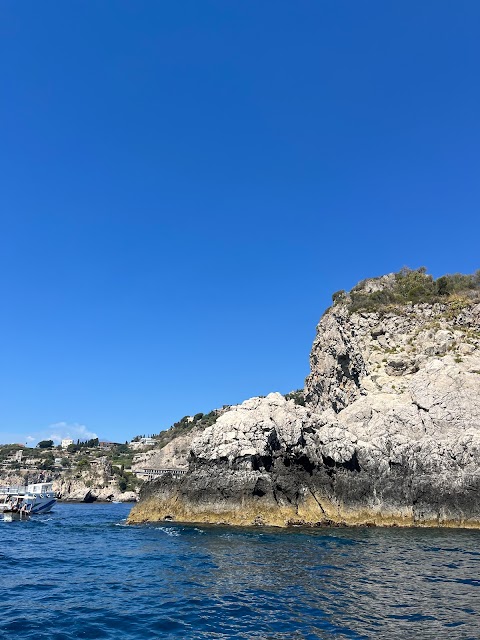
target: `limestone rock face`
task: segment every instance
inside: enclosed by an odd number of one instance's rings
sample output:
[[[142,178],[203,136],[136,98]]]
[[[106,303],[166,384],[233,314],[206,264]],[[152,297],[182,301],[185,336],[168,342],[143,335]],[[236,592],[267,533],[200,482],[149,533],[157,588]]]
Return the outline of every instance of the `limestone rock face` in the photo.
[[[233,407],[219,418],[214,425],[204,430],[191,442],[191,451],[193,458],[200,461],[224,460],[231,464],[235,462],[242,463],[245,468],[252,468],[252,460],[258,457],[270,457],[277,451],[293,451],[301,447],[303,440],[303,425],[309,421],[309,411],[303,407],[295,405],[292,400],[288,401],[279,393],[271,393],[265,398],[253,398]]]
[[[117,483],[111,483],[112,473],[111,464],[106,460],[81,471],[75,470],[70,470],[58,472],[54,472],[52,479],[53,481],[53,488],[59,498],[64,501],[85,502],[92,502],[97,500],[104,501],[114,501],[129,502],[136,501],[137,496],[135,492],[131,491],[120,492]]]
[[[182,477],[167,476],[146,485],[130,517],[131,522],[170,517],[186,521],[250,524],[366,524],[480,527],[480,305],[474,302],[458,304],[454,301],[443,304],[409,304],[390,310],[351,313],[346,302],[340,301],[324,314],[317,328],[305,390],[306,406],[299,406],[275,392],[264,398],[253,398],[231,409],[191,441],[188,473]],[[390,284],[389,276],[365,283],[364,290],[377,291]]]
[[[136,471],[146,468],[187,468],[190,452],[192,440],[198,435],[198,431],[193,430],[187,434],[177,437],[167,444],[161,449],[153,449],[146,452],[136,454],[133,459],[132,466],[132,470]]]

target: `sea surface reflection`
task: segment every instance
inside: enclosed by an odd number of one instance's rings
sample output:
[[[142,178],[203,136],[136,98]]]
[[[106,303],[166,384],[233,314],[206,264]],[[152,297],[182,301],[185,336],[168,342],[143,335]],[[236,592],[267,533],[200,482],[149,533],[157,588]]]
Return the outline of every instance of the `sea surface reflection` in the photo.
[[[113,504],[71,505],[59,504],[51,514],[31,518],[29,522],[0,522],[0,637],[66,640],[73,638],[194,638],[289,639],[442,638],[480,639],[480,532],[463,530],[337,529],[243,529],[222,527],[184,526],[172,523],[132,527],[124,525],[129,505]]]

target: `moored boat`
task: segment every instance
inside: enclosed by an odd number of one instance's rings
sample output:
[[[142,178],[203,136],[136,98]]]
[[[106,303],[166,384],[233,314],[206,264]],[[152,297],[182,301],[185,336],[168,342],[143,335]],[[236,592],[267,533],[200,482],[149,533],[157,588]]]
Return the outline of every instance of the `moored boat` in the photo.
[[[42,513],[49,513],[56,502],[56,495],[52,487],[52,483],[44,483],[36,483],[25,486],[14,486],[0,487],[0,512],[7,513],[23,513],[28,515]]]

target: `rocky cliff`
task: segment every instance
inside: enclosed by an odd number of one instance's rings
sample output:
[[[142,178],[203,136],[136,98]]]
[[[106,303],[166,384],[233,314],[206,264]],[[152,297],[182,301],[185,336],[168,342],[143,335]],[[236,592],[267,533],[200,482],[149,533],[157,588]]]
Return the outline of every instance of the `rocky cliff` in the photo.
[[[320,321],[310,357],[311,371],[305,386],[306,406],[300,406],[276,393],[263,398],[253,398],[223,413],[214,424],[195,436],[190,444],[189,472],[179,479],[168,475],[144,486],[139,504],[131,511],[130,522],[171,518],[183,521],[286,525],[295,524],[434,526],[480,527],[480,306],[476,284],[463,294],[449,292],[445,283],[437,284],[421,272],[420,283],[424,289],[410,288],[394,274],[363,282],[349,294],[342,292]]]
[[[107,462],[103,464],[92,465],[89,469],[78,471],[66,471],[54,473],[52,478],[53,482],[53,488],[56,493],[58,498],[64,501],[85,502],[106,501],[132,502],[137,500],[137,495],[135,491],[120,491],[116,480],[111,481],[112,476],[111,465]]]
[[[160,449],[155,448],[135,455],[133,459],[132,466],[132,471],[140,471],[146,468],[187,468],[192,442],[199,434],[199,430],[195,429],[188,433],[177,436]]]

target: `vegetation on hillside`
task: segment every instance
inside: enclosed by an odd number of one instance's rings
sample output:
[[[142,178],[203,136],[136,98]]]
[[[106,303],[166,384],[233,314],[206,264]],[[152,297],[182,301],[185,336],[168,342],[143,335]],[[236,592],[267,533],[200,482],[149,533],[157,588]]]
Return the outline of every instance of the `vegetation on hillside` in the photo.
[[[4,445],[0,445],[0,462],[4,461],[10,456],[20,450],[23,450],[24,447],[18,444],[6,444]]]
[[[112,464],[122,466],[126,468],[130,468],[135,452],[130,449],[128,445],[124,444],[118,444],[113,447],[109,452],[108,459],[110,459]]]
[[[99,439],[97,438],[81,441],[78,438],[76,444],[72,444],[68,445],[67,450],[68,452],[73,453],[81,451],[83,449],[87,449],[94,448],[99,446]]]
[[[462,301],[466,304],[480,299],[480,269],[474,275],[467,275],[458,273],[444,275],[435,280],[427,271],[425,266],[415,270],[404,268],[394,275],[394,279],[379,290],[370,292],[365,289],[367,281],[362,281],[351,290],[349,294],[344,291],[337,291],[332,297],[334,304],[341,303],[346,303],[350,312],[365,311],[370,312],[384,310],[389,307],[409,304],[430,303],[458,303]]]
[[[54,444],[53,441],[54,440],[41,440],[37,445],[38,448],[44,449],[48,448],[52,448]]]
[[[174,423],[168,430],[161,432],[153,437],[157,440],[159,446],[162,448],[176,437],[185,435],[195,429],[202,430],[213,425],[224,410],[228,408],[228,406],[224,406],[222,410],[214,410],[207,414],[202,413],[198,413],[193,416],[185,416],[179,421]]]
[[[113,475],[117,477],[117,484],[119,488],[122,493],[126,491],[135,491],[142,483],[143,485],[143,480],[136,477],[132,472],[126,471],[123,465],[119,467],[113,464],[112,469]]]
[[[127,444],[113,444],[107,448],[100,447],[97,438],[83,441],[78,440],[77,444],[71,445],[65,450],[58,446],[50,446],[51,441],[41,441],[49,444],[43,446],[29,447],[16,444],[0,445],[0,477],[3,473],[20,472],[30,475],[41,473],[46,471],[78,478],[82,475],[87,486],[92,486],[97,475],[105,472],[110,473],[116,478],[118,487],[122,492],[136,489],[143,481],[127,470],[131,467],[133,457],[136,453],[130,449]],[[18,451],[22,451],[22,457],[19,461],[13,457]],[[95,462],[100,459],[101,463],[98,467]]]

